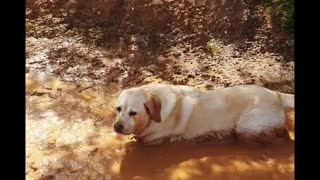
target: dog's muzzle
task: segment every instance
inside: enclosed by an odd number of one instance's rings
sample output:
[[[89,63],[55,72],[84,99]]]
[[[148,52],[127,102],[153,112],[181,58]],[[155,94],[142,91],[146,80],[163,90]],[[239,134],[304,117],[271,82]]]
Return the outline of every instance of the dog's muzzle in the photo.
[[[124,128],[123,124],[120,122],[116,122],[114,125],[114,131],[118,133],[122,133],[122,132]]]

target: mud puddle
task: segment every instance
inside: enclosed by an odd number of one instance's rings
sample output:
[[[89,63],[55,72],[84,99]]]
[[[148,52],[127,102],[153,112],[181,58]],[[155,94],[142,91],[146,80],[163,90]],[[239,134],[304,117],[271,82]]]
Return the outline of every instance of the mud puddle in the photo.
[[[63,180],[74,179],[165,179],[246,179],[294,179],[294,143],[287,143],[263,147],[253,147],[237,145],[181,144],[170,144],[147,147],[136,143],[128,137],[114,134],[112,130],[112,123],[115,116],[114,107],[116,98],[119,92],[119,88],[116,84],[105,87],[91,84],[86,82],[70,83],[41,75],[36,76],[27,74],[26,85],[26,117],[26,179],[59,179]]]

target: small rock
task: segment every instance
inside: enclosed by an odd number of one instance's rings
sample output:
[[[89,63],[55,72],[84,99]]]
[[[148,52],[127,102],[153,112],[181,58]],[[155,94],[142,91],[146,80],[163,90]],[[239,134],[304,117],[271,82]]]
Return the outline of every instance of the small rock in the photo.
[[[31,93],[31,96],[42,96],[48,93],[44,92],[41,92],[35,91]]]
[[[208,70],[210,67],[210,65],[205,65],[203,68],[203,70]]]
[[[31,164],[30,169],[32,169],[34,172],[38,170],[38,168],[32,165]]]
[[[176,57],[178,57],[182,55],[178,52],[175,52],[173,55]]]
[[[205,88],[212,88],[214,86],[211,84],[207,84],[206,83]]]
[[[188,74],[187,77],[190,78],[194,78],[194,75],[190,74]]]
[[[200,77],[204,79],[208,79],[209,77],[210,76],[206,74],[202,74]]]

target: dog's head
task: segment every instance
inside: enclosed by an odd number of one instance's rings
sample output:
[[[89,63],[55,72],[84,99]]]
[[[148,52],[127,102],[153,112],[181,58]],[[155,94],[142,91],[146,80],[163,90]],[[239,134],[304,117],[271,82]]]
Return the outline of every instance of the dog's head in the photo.
[[[114,125],[114,131],[118,133],[125,134],[125,135],[134,134],[139,135],[144,129],[148,127],[151,121],[160,122],[161,120],[160,114],[161,108],[161,104],[155,95],[154,95],[149,91],[147,91],[141,88],[131,88],[133,89],[124,90],[118,98],[116,109],[118,113]]]

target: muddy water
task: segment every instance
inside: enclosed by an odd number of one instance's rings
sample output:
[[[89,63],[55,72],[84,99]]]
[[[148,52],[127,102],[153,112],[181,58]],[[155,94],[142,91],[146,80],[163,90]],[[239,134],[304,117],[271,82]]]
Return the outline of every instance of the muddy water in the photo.
[[[290,142],[262,147],[248,146],[234,144],[230,145],[198,144],[169,144],[147,147],[132,141],[130,137],[118,135],[112,132],[112,124],[115,114],[113,110],[116,97],[120,89],[116,86],[108,87],[93,85],[89,83],[68,83],[55,79],[27,76],[26,91],[27,96],[26,149],[26,179],[139,179],[171,179],[175,180],[194,179],[257,179],[261,180],[280,179],[294,179],[294,144]]]

